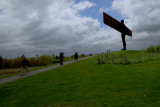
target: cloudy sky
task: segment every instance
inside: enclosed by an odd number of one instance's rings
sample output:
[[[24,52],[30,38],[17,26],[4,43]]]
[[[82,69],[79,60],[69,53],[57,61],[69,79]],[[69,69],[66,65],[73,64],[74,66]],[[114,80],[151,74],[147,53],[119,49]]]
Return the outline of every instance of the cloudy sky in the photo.
[[[127,27],[131,29],[133,33],[133,37],[126,36],[127,48],[129,50],[139,50],[147,48],[150,44],[156,45],[160,45],[160,0],[0,0],[0,55],[4,57],[15,57],[20,56],[24,54],[28,57],[36,56],[36,54],[42,55],[43,54],[57,54],[61,51],[65,52],[65,56],[72,55],[77,51],[79,53],[89,54],[92,53],[92,54],[104,52],[108,49],[112,51],[119,51],[123,46],[121,40],[121,34],[117,31],[103,24],[103,11],[107,13],[113,17],[118,20],[124,19]]]

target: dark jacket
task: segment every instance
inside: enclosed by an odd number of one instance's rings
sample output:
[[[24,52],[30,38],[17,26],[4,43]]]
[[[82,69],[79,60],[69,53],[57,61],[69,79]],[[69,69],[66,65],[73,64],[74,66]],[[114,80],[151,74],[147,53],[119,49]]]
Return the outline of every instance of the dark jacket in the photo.
[[[63,58],[64,53],[60,53],[60,59],[64,59]]]
[[[21,66],[28,66],[28,62],[29,64],[28,60],[24,59],[23,58]]]
[[[75,54],[75,58],[78,58],[78,54],[76,52]]]

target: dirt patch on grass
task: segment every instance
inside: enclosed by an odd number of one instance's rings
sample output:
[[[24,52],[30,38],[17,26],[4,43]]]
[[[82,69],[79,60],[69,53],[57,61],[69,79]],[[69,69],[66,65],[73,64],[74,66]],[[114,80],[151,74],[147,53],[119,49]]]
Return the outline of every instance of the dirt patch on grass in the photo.
[[[0,75],[13,74],[11,73],[21,72],[19,71],[15,71],[17,72],[12,72],[0,73]]]
[[[21,71],[21,68],[18,68],[14,69],[1,69],[0,71],[0,75],[5,75],[19,72]],[[30,70],[36,69],[41,67],[29,67]]]

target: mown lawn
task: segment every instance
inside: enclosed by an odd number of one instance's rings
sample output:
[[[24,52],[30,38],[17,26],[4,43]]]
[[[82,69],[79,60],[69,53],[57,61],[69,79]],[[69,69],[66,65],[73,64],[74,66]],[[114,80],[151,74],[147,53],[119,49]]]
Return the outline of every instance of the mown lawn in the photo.
[[[21,68],[13,69],[15,68],[11,69],[0,69],[0,79],[1,79],[13,76],[18,75],[20,74],[21,70]],[[29,67],[29,70],[32,71],[44,68],[59,64],[60,63],[53,63],[55,64],[50,64],[43,66],[41,66]],[[74,60],[74,58],[65,58],[64,63],[70,61]],[[84,56],[80,55],[79,58],[82,58],[87,56]],[[24,73],[27,72],[25,69]],[[59,59],[55,60],[58,61],[59,61]],[[5,73],[7,74],[4,74]]]
[[[7,69],[5,70],[5,69],[2,69],[0,70],[0,79],[7,78],[7,77],[11,77],[11,76],[19,75],[21,71],[21,68],[17,68],[17,69]],[[38,70],[39,69],[45,68],[50,66],[52,66],[56,64],[50,64],[50,65],[46,65],[46,66],[28,67],[30,71]],[[24,70],[24,73],[26,73],[28,71]],[[3,74],[3,73],[6,73],[6,74]],[[10,73],[11,72],[11,73]],[[8,74],[7,74],[8,73]]]
[[[160,60],[154,60],[140,63],[136,63],[127,65],[113,64],[97,64],[97,57],[77,62],[58,68],[45,72],[35,75],[14,81],[6,84],[0,85],[0,107],[45,107],[49,106],[54,107],[67,107],[65,106],[74,107],[118,107],[160,107]]]

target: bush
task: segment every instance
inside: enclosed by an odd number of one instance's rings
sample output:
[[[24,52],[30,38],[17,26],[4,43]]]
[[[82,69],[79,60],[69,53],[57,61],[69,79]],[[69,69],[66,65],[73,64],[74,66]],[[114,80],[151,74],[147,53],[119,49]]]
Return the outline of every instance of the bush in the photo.
[[[156,52],[160,52],[160,44],[159,46],[155,46],[155,50]]]
[[[39,64],[36,58],[33,57],[28,59],[29,63],[30,68],[31,67],[36,66],[40,65]]]
[[[0,56],[0,70],[3,66],[3,57]]]
[[[43,65],[47,65],[52,63],[53,61],[52,57],[49,55],[43,55],[39,57],[38,60],[39,64],[43,66]]]
[[[152,45],[150,46],[145,50],[149,53],[155,52],[155,50],[153,46]]]
[[[21,63],[22,61],[21,57],[16,57],[18,58],[12,59],[11,68],[20,68],[21,67]]]
[[[3,61],[3,68],[11,68],[12,60],[13,59],[8,59],[6,57]]]

